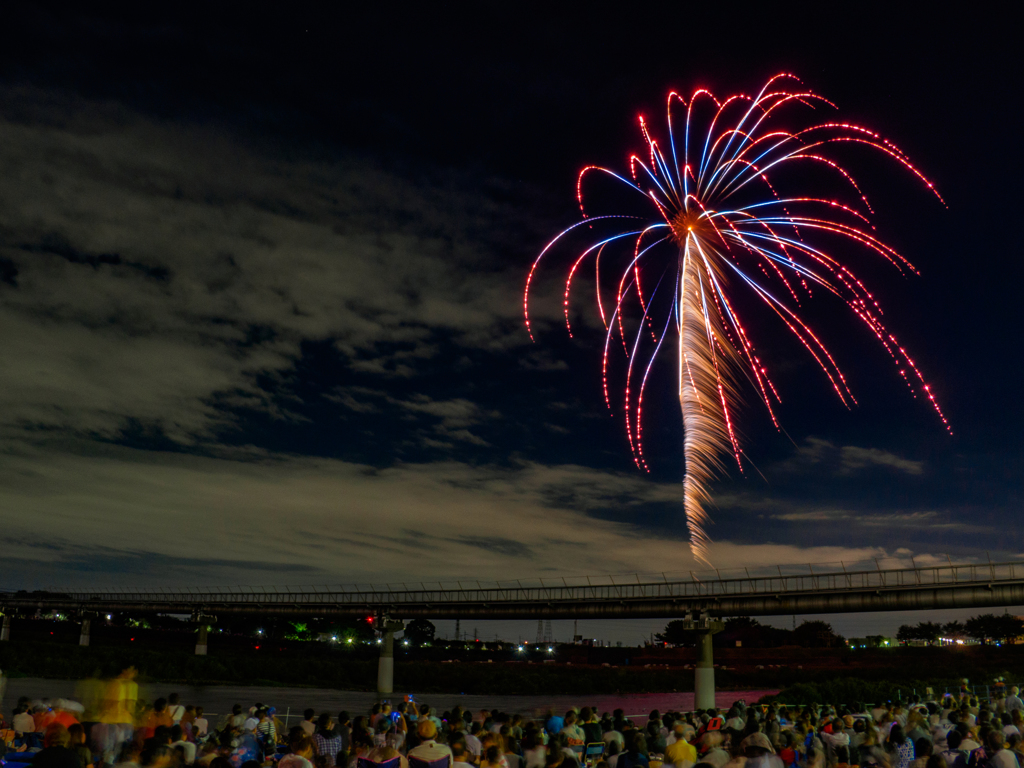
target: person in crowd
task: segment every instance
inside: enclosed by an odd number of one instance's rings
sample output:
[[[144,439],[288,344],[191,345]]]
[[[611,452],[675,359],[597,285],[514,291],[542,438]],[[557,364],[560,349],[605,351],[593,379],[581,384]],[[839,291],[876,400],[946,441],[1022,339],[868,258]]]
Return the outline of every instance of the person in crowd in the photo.
[[[911,762],[914,758],[914,746],[912,741],[905,736],[903,727],[897,720],[891,727],[885,742],[885,750],[889,756],[891,768],[909,768]]]
[[[466,733],[464,737],[468,749],[475,759],[479,759],[482,749],[482,745],[478,735],[481,729],[481,724],[478,722],[472,722],[470,726],[469,733]],[[470,715],[467,711],[466,715]]]
[[[198,739],[206,737],[209,732],[209,722],[204,714],[204,710],[202,706],[195,707],[195,716],[193,722],[193,734],[194,738]]]
[[[526,729],[521,745],[523,756],[524,768],[543,768],[546,762],[547,756],[547,750],[540,732],[536,727]]]
[[[335,768],[337,757],[342,750],[342,739],[340,733],[336,730],[329,714],[325,712],[318,717],[313,737],[314,751],[317,758],[317,764],[323,768]]]
[[[452,768],[474,768],[473,764],[471,761],[472,757],[468,752],[463,743],[458,742],[451,747],[452,759],[453,759]]]
[[[688,742],[685,736],[687,726],[682,722],[677,721],[673,727],[673,742],[666,747],[664,754],[664,761],[671,764],[676,768],[691,768],[697,762],[697,755],[696,748]]]
[[[94,762],[92,752],[87,745],[85,728],[80,723],[76,722],[68,726],[69,748],[75,753],[82,768],[92,768]]]
[[[314,708],[307,708],[303,713],[303,719],[299,724],[305,735],[312,737],[316,729],[316,724],[315,720],[316,714]]]
[[[180,698],[178,693],[170,693],[167,698],[167,712],[172,721],[172,724],[179,724],[185,713],[186,709],[180,702]]]
[[[399,762],[398,768],[409,768],[408,759],[394,747],[386,743],[382,746],[375,745],[367,754],[366,758],[371,761],[377,763],[383,763],[398,758]]]
[[[926,768],[927,763],[933,754],[933,742],[928,738],[922,737],[914,741],[914,759],[911,764],[911,768]]]
[[[86,768],[81,763],[77,754],[71,747],[71,738],[67,728],[58,723],[51,723],[44,730],[43,747],[32,759],[32,768]]]
[[[289,753],[281,758],[278,763],[278,768],[313,768],[312,760],[314,755],[314,748],[313,741],[309,734],[303,733],[289,744]]]
[[[648,748],[646,739],[642,733],[636,733],[630,740],[626,751],[620,755],[617,764],[617,768],[649,768],[649,763]]]
[[[447,760],[448,766],[452,768],[454,761],[454,749],[437,742],[438,730],[432,720],[425,718],[421,718],[417,726],[416,733],[420,744],[408,751],[408,758],[427,763],[432,763],[438,760]]]
[[[1001,729],[994,728],[987,733],[986,742],[986,750],[989,768],[1018,768],[1018,763],[1015,754],[1010,750],[1006,749],[1005,737]]]
[[[185,733],[183,728],[179,723],[170,728],[170,746],[174,749],[181,747],[183,754],[183,764],[190,767],[195,761],[197,747],[195,743],[188,741],[185,737]]]
[[[579,725],[584,735],[584,742],[587,744],[597,743],[602,741],[603,733],[601,726],[598,720],[596,711],[590,707],[583,707],[580,713],[579,720]]]
[[[771,742],[765,734],[758,731],[747,735],[740,743],[746,768],[784,768],[782,761],[776,754]]]
[[[502,750],[495,744],[491,744],[484,748],[481,757],[480,764],[480,768],[507,768]]]
[[[144,721],[143,728],[143,739],[147,739],[152,738],[155,732],[158,727],[165,727],[169,728],[173,723],[167,712],[167,700],[163,698],[158,698],[153,705],[153,709],[149,712]]]

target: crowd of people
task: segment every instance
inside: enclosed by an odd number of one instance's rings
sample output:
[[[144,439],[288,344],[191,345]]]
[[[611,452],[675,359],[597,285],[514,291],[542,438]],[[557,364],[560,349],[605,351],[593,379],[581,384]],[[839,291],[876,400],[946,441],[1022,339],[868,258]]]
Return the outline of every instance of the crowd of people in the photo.
[[[497,710],[473,712],[458,706],[441,713],[408,697],[395,706],[383,701],[366,714],[328,713],[307,709],[300,723],[286,726],[271,707],[259,703],[247,709],[235,704],[231,713],[210,721],[202,707],[181,703],[176,693],[157,700],[126,720],[123,705],[111,704],[91,722],[84,707],[68,701],[19,701],[4,729],[3,762],[42,768],[259,768],[276,764],[281,768],[852,768],[1024,768],[1024,706],[1015,687],[994,700],[984,702],[967,694],[934,700],[876,704],[788,706],[735,703],[727,710],[650,712],[646,717],[627,717],[622,710],[600,713],[592,706],[530,718]]]

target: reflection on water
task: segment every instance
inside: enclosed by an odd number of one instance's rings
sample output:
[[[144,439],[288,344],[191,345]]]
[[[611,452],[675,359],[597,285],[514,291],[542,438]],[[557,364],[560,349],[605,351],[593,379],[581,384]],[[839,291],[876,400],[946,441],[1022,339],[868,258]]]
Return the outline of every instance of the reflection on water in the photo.
[[[139,700],[151,701],[172,692],[179,692],[182,703],[202,705],[213,722],[230,712],[232,704],[239,703],[246,707],[258,702],[277,708],[278,716],[284,719],[289,713],[293,721],[300,719],[302,710],[309,707],[334,714],[344,709],[352,714],[366,712],[377,699],[376,693],[312,688],[220,685],[197,687],[161,683],[139,685]],[[638,694],[534,695],[509,695],[497,692],[493,695],[427,694],[398,691],[392,698],[400,700],[405,693],[413,693],[417,702],[427,702],[442,712],[458,704],[473,710],[497,708],[509,713],[520,713],[528,716],[543,712],[548,708],[564,712],[571,706],[592,706],[602,713],[621,708],[629,715],[645,717],[651,709],[691,711],[694,704],[694,694],[689,692]],[[3,706],[8,711],[21,695],[37,699],[74,698],[81,688],[76,681],[29,678],[8,679]],[[741,697],[750,703],[777,690],[717,691],[716,706],[725,707]]]

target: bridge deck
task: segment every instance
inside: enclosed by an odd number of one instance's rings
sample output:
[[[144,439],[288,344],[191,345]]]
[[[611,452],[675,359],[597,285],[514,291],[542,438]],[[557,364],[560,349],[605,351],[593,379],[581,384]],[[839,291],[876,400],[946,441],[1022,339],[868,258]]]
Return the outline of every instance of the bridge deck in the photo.
[[[720,572],[690,573],[684,578],[630,576],[520,580],[493,582],[444,582],[340,588],[320,587],[242,588],[142,591],[96,591],[0,592],[0,608],[19,610],[121,610],[189,613],[210,612],[298,615],[360,615],[383,609],[395,616],[502,618],[575,617],[670,617],[703,612],[713,615],[758,615],[964,607],[985,607],[1024,604],[1024,561],[903,567],[847,569],[844,564],[808,565],[803,573],[743,569],[743,575],[722,576]]]

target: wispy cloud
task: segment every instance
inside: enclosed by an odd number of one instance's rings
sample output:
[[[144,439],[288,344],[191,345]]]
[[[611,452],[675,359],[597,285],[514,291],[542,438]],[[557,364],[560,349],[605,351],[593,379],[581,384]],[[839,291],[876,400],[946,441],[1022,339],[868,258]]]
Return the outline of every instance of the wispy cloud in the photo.
[[[809,436],[792,457],[776,465],[775,469],[786,472],[829,471],[836,475],[850,476],[875,468],[883,468],[910,475],[922,475],[925,467],[924,462],[907,459],[882,449],[853,446],[839,446],[833,442]]]

